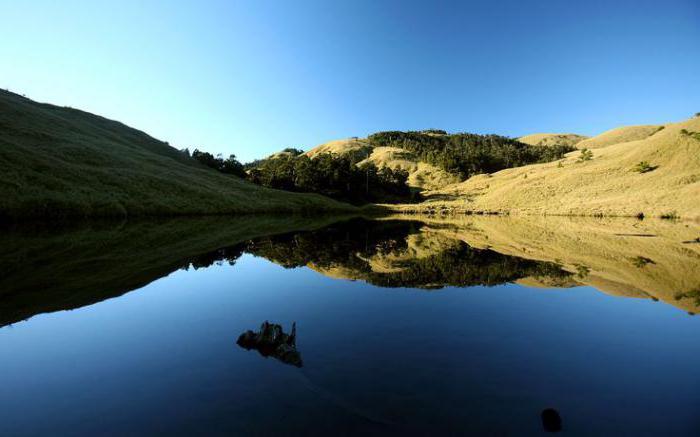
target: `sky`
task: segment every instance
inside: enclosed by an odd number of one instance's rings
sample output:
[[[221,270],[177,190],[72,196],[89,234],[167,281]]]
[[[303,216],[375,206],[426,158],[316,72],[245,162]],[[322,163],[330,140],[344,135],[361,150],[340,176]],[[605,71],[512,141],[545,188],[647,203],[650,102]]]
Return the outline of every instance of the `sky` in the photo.
[[[700,110],[700,0],[523,1],[519,0],[457,1],[374,0],[252,1],[34,1],[0,0],[0,86],[38,101],[78,108],[126,123],[176,147],[237,155],[242,162],[262,157],[286,147],[308,149],[329,140],[388,130],[444,129],[450,132],[494,133],[513,137],[538,132],[569,132],[592,135],[624,124],[653,124],[686,119]]]

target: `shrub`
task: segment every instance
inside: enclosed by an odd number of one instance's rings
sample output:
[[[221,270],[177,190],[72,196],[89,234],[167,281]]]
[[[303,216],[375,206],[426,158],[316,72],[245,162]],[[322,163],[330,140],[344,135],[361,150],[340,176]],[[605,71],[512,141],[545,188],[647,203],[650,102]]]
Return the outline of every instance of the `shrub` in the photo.
[[[587,277],[590,273],[590,268],[587,266],[580,264],[576,264],[574,265],[577,271],[576,276],[581,279],[583,279]]]
[[[638,257],[631,258],[632,264],[638,268],[643,268],[649,264],[655,264],[655,262],[649,258],[641,256],[636,256]]]
[[[582,162],[591,160],[593,157],[593,153],[590,149],[584,148],[583,148],[578,159],[578,162]]]
[[[676,211],[673,211],[662,214],[660,217],[662,219],[672,220],[676,220],[680,218],[680,217]]]
[[[654,170],[659,166],[654,166],[650,165],[648,161],[640,161],[633,169],[633,171],[640,173],[644,173],[649,172]]]

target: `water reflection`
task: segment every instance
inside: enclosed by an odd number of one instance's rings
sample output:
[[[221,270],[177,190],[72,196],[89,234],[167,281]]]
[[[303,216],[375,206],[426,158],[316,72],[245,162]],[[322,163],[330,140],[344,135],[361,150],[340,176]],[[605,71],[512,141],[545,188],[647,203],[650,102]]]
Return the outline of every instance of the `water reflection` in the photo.
[[[494,285],[515,282],[530,286],[556,288],[589,285],[612,295],[661,300],[693,314],[700,306],[700,247],[687,243],[697,232],[696,227],[680,224],[660,225],[563,221],[552,217],[543,221],[495,218],[471,218],[467,221],[386,219],[382,220],[353,219],[334,223],[332,218],[312,220],[305,218],[252,218],[179,220],[125,224],[100,224],[68,230],[27,229],[5,230],[0,239],[0,326],[26,319],[38,313],[77,308],[117,296],[145,285],[178,269],[201,268],[217,263],[234,264],[242,254],[249,253],[288,268],[308,267],[330,277],[363,281],[382,287],[408,287],[430,290],[450,286]]]
[[[296,323],[293,323],[291,333],[289,334],[284,333],[282,326],[278,324],[272,324],[265,320],[257,333],[249,329],[240,335],[237,341],[238,345],[247,350],[257,350],[264,357],[272,357],[286,364],[301,368],[303,364],[300,353],[296,350]]]
[[[339,222],[257,217],[97,225],[57,231],[20,229],[0,234],[0,317],[4,325],[45,312],[79,307],[122,296],[78,311],[44,316],[0,331],[3,419],[0,435],[40,434],[101,435],[106,429],[117,434],[198,434],[204,429],[227,435],[335,435],[340,428],[352,435],[528,435],[562,430],[575,435],[618,435],[635,432],[681,435],[697,431],[697,385],[696,319],[684,316],[699,305],[700,244],[687,244],[698,231],[694,225],[509,218],[343,220]],[[570,292],[540,291],[581,285],[593,286]],[[597,290],[622,298],[604,297]]]

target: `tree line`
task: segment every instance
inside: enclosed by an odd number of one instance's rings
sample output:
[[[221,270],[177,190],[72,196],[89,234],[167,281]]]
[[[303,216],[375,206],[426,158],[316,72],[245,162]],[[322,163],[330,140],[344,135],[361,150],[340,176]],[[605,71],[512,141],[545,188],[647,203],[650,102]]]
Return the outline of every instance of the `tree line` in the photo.
[[[430,130],[426,131],[389,131],[372,134],[367,138],[374,147],[385,146],[399,147],[413,152],[419,160],[427,162],[459,176],[464,180],[476,174],[496,172],[503,169],[543,162],[548,162],[561,159],[563,155],[576,149],[571,146],[562,145],[550,146],[532,146],[507,137],[495,135],[481,135],[465,133],[451,134],[444,134],[444,131]]]
[[[318,193],[335,199],[357,204],[372,202],[408,202],[414,197],[406,182],[408,178],[408,172],[400,169],[394,170],[387,167],[379,168],[371,163],[358,164],[358,158],[346,155],[321,154],[312,159],[305,155],[290,155],[279,156],[259,162],[257,166],[248,170],[248,180],[263,186],[290,191]]]

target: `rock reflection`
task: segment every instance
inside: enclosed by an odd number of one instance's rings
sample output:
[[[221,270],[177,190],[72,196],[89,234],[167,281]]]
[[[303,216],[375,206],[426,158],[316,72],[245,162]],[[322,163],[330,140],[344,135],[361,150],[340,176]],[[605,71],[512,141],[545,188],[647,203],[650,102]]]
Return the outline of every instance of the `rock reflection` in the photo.
[[[292,329],[290,334],[284,333],[282,326],[278,324],[273,324],[266,321],[262,323],[259,331],[248,330],[238,337],[237,344],[247,350],[257,350],[263,357],[272,357],[286,364],[301,368],[303,364],[300,353],[296,350],[296,323],[292,323]]]

